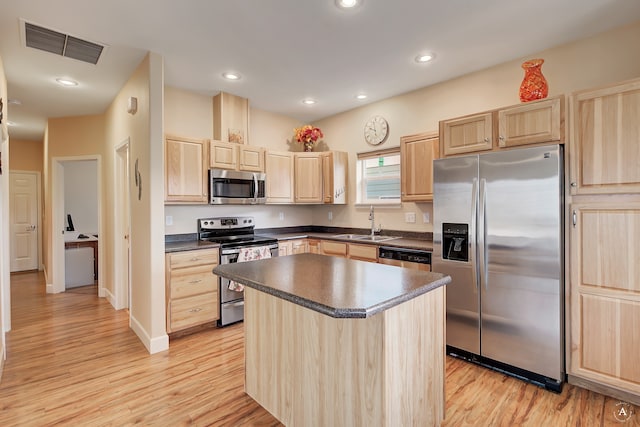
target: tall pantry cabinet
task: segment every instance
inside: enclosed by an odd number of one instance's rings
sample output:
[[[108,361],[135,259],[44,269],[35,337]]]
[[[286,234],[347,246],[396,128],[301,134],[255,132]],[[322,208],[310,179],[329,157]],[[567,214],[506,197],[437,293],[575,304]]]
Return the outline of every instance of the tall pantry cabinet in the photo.
[[[635,404],[640,404],[640,303],[640,79],[607,87],[574,93],[570,99],[571,118],[570,173],[570,257],[569,320],[567,360],[569,382],[610,395]]]

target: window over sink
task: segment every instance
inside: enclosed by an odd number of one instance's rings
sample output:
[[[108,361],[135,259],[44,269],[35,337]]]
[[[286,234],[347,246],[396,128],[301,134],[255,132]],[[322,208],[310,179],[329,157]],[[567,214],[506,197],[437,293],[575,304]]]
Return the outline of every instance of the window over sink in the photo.
[[[357,154],[356,176],[357,184],[357,204],[399,204],[401,199],[400,148],[379,150]]]

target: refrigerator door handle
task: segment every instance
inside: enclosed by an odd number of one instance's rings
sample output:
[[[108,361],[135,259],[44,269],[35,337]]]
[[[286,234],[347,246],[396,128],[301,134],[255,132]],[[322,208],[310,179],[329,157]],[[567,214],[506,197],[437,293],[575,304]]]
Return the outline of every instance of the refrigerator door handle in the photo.
[[[472,183],[471,223],[469,233],[469,238],[470,256],[472,268],[472,276],[474,289],[477,293],[479,287],[477,265],[477,249],[476,230],[478,206],[478,183],[477,178],[473,178]]]
[[[481,286],[483,284],[488,291],[487,269],[486,238],[486,179],[480,179],[480,191],[478,227],[479,227],[478,236],[479,257],[478,259],[479,262]]]

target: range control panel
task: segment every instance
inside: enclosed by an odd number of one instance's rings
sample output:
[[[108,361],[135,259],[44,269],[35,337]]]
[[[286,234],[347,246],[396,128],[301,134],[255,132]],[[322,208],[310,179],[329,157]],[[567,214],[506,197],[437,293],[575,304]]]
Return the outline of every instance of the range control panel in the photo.
[[[207,230],[228,229],[239,228],[254,227],[254,217],[219,217],[215,218],[198,219],[198,230]]]

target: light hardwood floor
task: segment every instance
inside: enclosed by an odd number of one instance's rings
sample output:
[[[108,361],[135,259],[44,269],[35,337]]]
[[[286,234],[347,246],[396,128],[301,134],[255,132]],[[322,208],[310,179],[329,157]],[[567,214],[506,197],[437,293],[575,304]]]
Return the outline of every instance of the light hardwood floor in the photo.
[[[54,425],[90,426],[158,425],[163,426],[197,425],[234,426],[275,426],[280,424],[243,392],[244,358],[242,324],[206,331],[172,340],[168,352],[150,355],[128,327],[128,312],[114,310],[105,300],[89,294],[77,293],[46,295],[42,275],[35,272],[11,275],[12,299],[12,331],[7,334],[7,358],[0,386],[0,426],[31,426]],[[561,394],[555,394],[513,378],[451,358],[447,358],[446,375],[446,426],[620,426],[613,416],[617,400],[567,385]],[[639,425],[639,413],[624,426]]]

